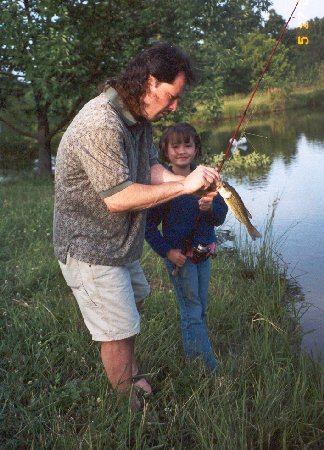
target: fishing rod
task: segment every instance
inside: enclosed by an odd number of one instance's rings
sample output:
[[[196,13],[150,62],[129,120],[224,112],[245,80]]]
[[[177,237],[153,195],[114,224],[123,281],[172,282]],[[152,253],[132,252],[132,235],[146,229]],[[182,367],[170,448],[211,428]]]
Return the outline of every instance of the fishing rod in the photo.
[[[239,122],[236,128],[227,148],[225,152],[222,160],[217,170],[219,174],[222,169],[223,165],[227,158],[229,152],[237,135],[242,124],[246,116],[247,112],[254,97],[265,74],[269,66],[273,56],[276,50],[297,7],[300,1],[298,0],[289,18],[286,22],[282,28],[278,38],[273,48],[267,61],[250,97],[248,102],[242,114]],[[202,215],[201,210],[196,218],[196,219],[192,230],[189,237],[186,240],[186,249],[184,249],[183,253],[186,253],[187,248],[191,247],[193,242],[195,233]],[[177,265],[172,272],[172,276],[176,276],[179,270]]]
[[[289,18],[286,22],[282,28],[278,38],[271,52],[269,57],[259,78],[257,82],[246,106],[241,116],[241,118],[235,130],[232,138],[226,150],[222,160],[217,170],[219,174],[222,169],[224,163],[227,158],[229,152],[235,139],[242,124],[246,116],[248,110],[252,101],[267,70],[269,66],[273,56],[277,48],[296,9],[300,1],[298,0]]]

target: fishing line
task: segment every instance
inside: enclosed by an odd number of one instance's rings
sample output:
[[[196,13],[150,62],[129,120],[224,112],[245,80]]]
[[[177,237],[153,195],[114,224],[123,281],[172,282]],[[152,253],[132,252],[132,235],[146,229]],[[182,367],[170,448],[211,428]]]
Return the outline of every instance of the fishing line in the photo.
[[[226,150],[222,160],[217,170],[219,174],[222,169],[224,163],[229,153],[233,143],[244,120],[246,116],[248,109],[250,105],[269,66],[273,56],[278,46],[295,11],[300,1],[298,0],[289,18],[284,25],[274,46],[264,68],[256,84],[254,89],[244,110],[241,116],[241,118],[237,126]]]
[[[252,134],[252,133],[247,132],[247,127],[249,123],[252,119],[255,111],[256,111],[257,107],[255,104],[254,106],[250,112],[248,117],[247,115],[246,118],[243,128],[243,131],[241,131],[240,137],[238,141],[244,137],[245,137],[249,134],[253,135]],[[250,142],[250,139],[249,140]]]
[[[257,150],[253,143],[253,142],[250,141],[252,140],[248,141],[251,143],[253,149],[255,149],[253,150],[257,152]]]
[[[261,135],[249,132],[245,132],[246,135],[250,135],[263,138],[264,139],[268,139],[269,137],[270,136]]]
[[[245,132],[245,135],[259,137],[263,139],[269,139],[269,136],[256,134],[254,133],[249,132]],[[251,143],[253,149],[257,152],[257,149],[250,138],[249,139],[249,143]]]
[[[258,89],[261,82],[269,66],[273,56],[290,21],[298,5],[300,0],[298,0],[289,18],[285,24],[282,29],[275,45],[272,50],[267,62],[264,68],[258,81],[243,112],[240,120],[235,130],[232,138],[228,146],[221,162],[217,170],[219,174],[222,169],[224,163],[241,126],[246,116],[248,110],[255,94]],[[202,215],[202,211],[200,211],[196,219],[190,236],[187,243],[191,246],[193,242],[194,235],[196,231],[199,222]],[[180,267],[176,266],[172,272],[173,277],[174,275],[176,277]],[[185,254],[186,250],[181,253]]]

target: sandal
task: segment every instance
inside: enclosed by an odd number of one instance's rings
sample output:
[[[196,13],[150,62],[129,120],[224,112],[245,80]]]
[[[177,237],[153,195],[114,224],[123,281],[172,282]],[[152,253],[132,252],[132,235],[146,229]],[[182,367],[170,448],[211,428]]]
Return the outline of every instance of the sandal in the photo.
[[[137,392],[143,396],[145,398],[152,396],[155,392],[146,376],[150,374],[144,373],[139,368],[137,374],[132,377],[132,383]],[[143,381],[150,386],[150,391],[149,391],[142,386],[141,385],[141,381]]]

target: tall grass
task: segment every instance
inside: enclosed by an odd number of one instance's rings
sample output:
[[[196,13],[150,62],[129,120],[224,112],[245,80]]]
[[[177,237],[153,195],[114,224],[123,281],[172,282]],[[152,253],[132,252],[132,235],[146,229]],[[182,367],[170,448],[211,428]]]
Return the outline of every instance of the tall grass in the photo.
[[[323,407],[321,391],[321,367],[308,356],[299,350],[300,328],[296,326],[299,311],[288,303],[285,276],[275,257],[269,235],[259,249],[244,244],[232,255],[221,253],[212,262],[212,274],[210,290],[209,325],[211,336],[220,364],[218,377],[207,373],[198,360],[189,365],[182,357],[179,318],[175,297],[161,261],[146,246],[142,263],[152,287],[152,293],[145,306],[142,322],[142,330],[137,340],[138,357],[142,366],[152,374],[152,382],[160,390],[146,405],[143,413],[133,414],[126,403],[118,399],[108,384],[100,362],[98,345],[91,341],[73,297],[62,277],[52,249],[52,231],[53,186],[51,181],[39,181],[28,178],[0,185],[0,290],[1,294],[0,315],[1,338],[0,449],[268,449],[319,449],[324,447],[323,424]]]
[[[269,114],[273,112],[296,109],[321,107],[324,100],[324,86],[322,82],[314,86],[306,87],[296,87],[288,92],[284,89],[277,88],[258,92],[253,99],[250,110],[252,111],[254,116]],[[222,119],[226,119],[240,116],[244,110],[250,98],[250,94],[246,95],[242,94],[234,94],[234,95],[223,97]]]

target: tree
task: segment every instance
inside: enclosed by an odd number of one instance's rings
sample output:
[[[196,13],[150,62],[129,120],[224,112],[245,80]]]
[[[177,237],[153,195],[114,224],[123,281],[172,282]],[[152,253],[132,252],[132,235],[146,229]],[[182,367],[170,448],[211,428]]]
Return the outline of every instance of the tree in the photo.
[[[41,2],[34,0],[12,1],[2,1],[0,44],[1,48],[0,73],[2,87],[0,121],[16,132],[37,142],[39,150],[39,174],[45,174],[51,171],[51,142],[54,136],[68,124],[82,104],[95,94],[95,86],[109,76],[115,75],[129,56],[146,44],[150,36],[150,30],[138,19],[144,2],[138,1],[115,1],[45,0]],[[131,42],[124,35],[133,37]],[[134,11],[128,4],[135,5]]]
[[[234,93],[245,92],[249,91],[250,87],[249,68],[245,63],[243,55],[246,40],[251,33],[262,31],[263,18],[262,13],[268,10],[271,2],[267,1],[232,0],[226,3],[222,16],[221,27],[217,30],[223,34],[223,49],[224,56],[220,74],[224,81],[224,94],[229,95]]]
[[[200,84],[186,96],[187,111],[192,111],[192,105],[201,111],[197,116],[205,120],[214,119],[221,114],[221,95],[228,93],[233,87],[233,92],[237,92],[237,84],[242,82],[245,90],[248,85],[248,80],[244,80],[241,72],[234,77],[232,72],[238,68],[241,49],[238,44],[240,37],[246,35],[253,30],[261,28],[262,20],[261,13],[269,7],[270,1],[246,0],[231,0],[223,1],[216,0],[202,2],[198,0],[195,10],[191,11],[191,17],[195,18],[190,28],[197,32],[194,40],[191,32],[186,39],[182,36],[185,47],[191,49],[192,54],[195,55],[200,76]],[[235,81],[232,87],[233,77]]]
[[[287,36],[287,46],[289,49],[290,60],[292,65],[296,67],[296,75],[299,84],[311,84],[323,78],[324,60],[324,18],[316,18],[308,21],[303,28],[299,27],[288,31]],[[298,43],[298,38],[300,39]]]
[[[277,39],[282,29],[286,22],[281,15],[277,14],[275,10],[274,9],[270,9],[268,18],[264,25],[263,29],[265,34],[269,37],[271,37]]]
[[[132,56],[155,40],[169,40],[185,48],[195,59],[201,75],[200,86],[189,96],[192,102],[196,99],[204,103],[212,114],[216,114],[219,107],[219,95],[223,78],[227,69],[225,61],[231,59],[233,45],[241,31],[261,23],[261,11],[266,9],[270,2],[266,0],[181,0],[176,2],[168,0],[1,0],[0,49],[0,78],[2,89],[0,96],[0,121],[15,132],[36,142],[39,150],[39,174],[45,174],[51,171],[51,149],[53,138],[66,127],[80,107],[96,94],[96,86],[110,76],[115,76]]]
[[[242,59],[245,65],[245,70],[249,72],[250,80],[250,89],[252,89],[259,78],[272,50],[276,43],[276,39],[270,38],[259,32],[250,33],[246,39],[241,43],[242,49]],[[271,63],[262,81],[264,87],[268,88],[281,87],[294,80],[294,71],[290,63],[288,56],[288,51],[282,44],[272,58]]]

